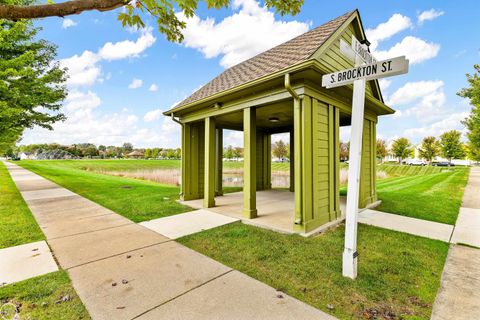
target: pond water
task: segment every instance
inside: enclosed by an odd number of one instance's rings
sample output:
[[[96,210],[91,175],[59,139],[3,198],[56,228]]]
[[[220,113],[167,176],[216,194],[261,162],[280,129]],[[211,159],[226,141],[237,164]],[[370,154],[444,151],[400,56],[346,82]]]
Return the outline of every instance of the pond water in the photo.
[[[288,172],[273,172],[271,177],[272,183],[272,187],[277,188],[289,188],[290,184],[290,176]],[[233,187],[243,187],[243,173],[224,173],[222,181],[224,186]]]

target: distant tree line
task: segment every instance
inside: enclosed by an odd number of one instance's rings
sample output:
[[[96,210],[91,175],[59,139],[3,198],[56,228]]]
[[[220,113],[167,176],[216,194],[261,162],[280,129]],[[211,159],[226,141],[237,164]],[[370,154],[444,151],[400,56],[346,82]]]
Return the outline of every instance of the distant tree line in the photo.
[[[16,147],[12,147],[8,149],[5,155],[13,158],[18,157],[23,153],[35,158],[36,156],[46,152],[59,151],[64,151],[72,158],[97,158],[104,159],[127,158],[164,159],[181,159],[181,148],[136,148],[130,143],[127,142],[120,146],[108,146],[102,145],[96,146],[95,144],[87,143],[81,143],[69,145],[63,145],[55,143],[47,144],[37,144],[23,145]]]

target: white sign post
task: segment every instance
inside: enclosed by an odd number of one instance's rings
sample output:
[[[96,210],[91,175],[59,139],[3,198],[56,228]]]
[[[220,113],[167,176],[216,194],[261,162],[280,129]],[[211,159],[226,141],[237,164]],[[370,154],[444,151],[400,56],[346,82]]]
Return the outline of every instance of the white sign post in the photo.
[[[351,125],[351,133],[349,157],[347,200],[345,231],[345,243],[343,255],[342,271],[343,276],[355,279],[357,276],[357,219],[359,196],[362,142],[364,114],[365,92],[366,81],[379,78],[403,74],[408,72],[408,61],[404,56],[377,62],[375,58],[368,52],[368,47],[360,43],[356,38],[352,36],[352,44],[350,48],[343,40],[340,40],[340,49],[345,56],[354,61],[355,68],[344,70],[322,76],[322,86],[328,88],[332,88],[353,83],[353,91]]]

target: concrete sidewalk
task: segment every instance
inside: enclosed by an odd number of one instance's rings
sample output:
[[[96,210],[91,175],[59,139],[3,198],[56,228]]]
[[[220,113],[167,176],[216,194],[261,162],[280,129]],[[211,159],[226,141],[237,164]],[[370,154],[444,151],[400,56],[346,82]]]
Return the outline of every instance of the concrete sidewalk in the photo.
[[[449,320],[451,319],[464,320],[480,319],[480,249],[459,245],[451,244],[443,273],[441,287],[434,303],[431,320]],[[452,238],[452,242],[478,246],[480,239],[480,168],[471,168],[469,179],[464,195],[462,205]]]
[[[251,278],[179,244],[171,239],[152,231],[24,169],[9,163],[5,164],[43,231],[54,254],[62,267],[68,271],[74,286],[93,319],[252,319],[336,319],[331,316]]]

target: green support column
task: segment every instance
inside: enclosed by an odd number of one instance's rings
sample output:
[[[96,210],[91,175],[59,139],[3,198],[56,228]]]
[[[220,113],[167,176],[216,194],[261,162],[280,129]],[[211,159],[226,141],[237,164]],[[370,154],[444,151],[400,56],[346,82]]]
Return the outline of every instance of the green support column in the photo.
[[[334,132],[335,140],[335,194],[335,211],[336,215],[335,218],[339,218],[341,216],[341,212],[339,200],[340,194],[340,132],[339,134],[340,128],[340,114],[339,109],[335,107],[335,134]]]
[[[295,188],[294,187],[295,176],[294,157],[295,150],[294,149],[294,132],[292,129],[290,132],[290,158],[289,156],[290,164],[290,183],[289,190],[290,192],[294,192]]]
[[[310,224],[308,223],[315,218],[313,207],[313,130],[312,121],[313,115],[312,113],[313,109],[311,97],[305,96],[302,100],[302,144],[301,142],[302,150],[302,157],[301,161],[302,171],[302,206],[304,225]]]
[[[301,99],[294,99],[294,146],[295,144],[294,153],[294,169],[295,173],[294,178],[294,187],[295,191],[294,198],[294,217],[295,229],[299,230],[303,230],[303,221],[302,198],[302,142],[302,124]]]
[[[243,213],[246,218],[254,218],[257,216],[256,201],[256,110],[250,107],[244,109],[244,185],[243,189],[244,197],[244,209]]]
[[[219,196],[223,195],[222,176],[223,178],[223,129],[221,128],[217,128],[216,130],[215,159],[215,196]]]
[[[184,201],[188,199],[191,192],[189,183],[190,183],[189,175],[190,175],[189,171],[190,165],[189,166],[190,158],[190,125],[186,123],[182,125],[182,132],[181,137],[182,141],[181,156],[181,186],[180,199]]]
[[[215,119],[212,117],[206,117],[205,120],[205,151],[204,188],[204,202],[203,204],[205,208],[215,207],[215,146]]]
[[[271,134],[264,133],[263,138],[263,165],[264,167],[262,171],[263,173],[263,187],[262,185],[263,190],[268,190],[272,188],[271,179]]]

